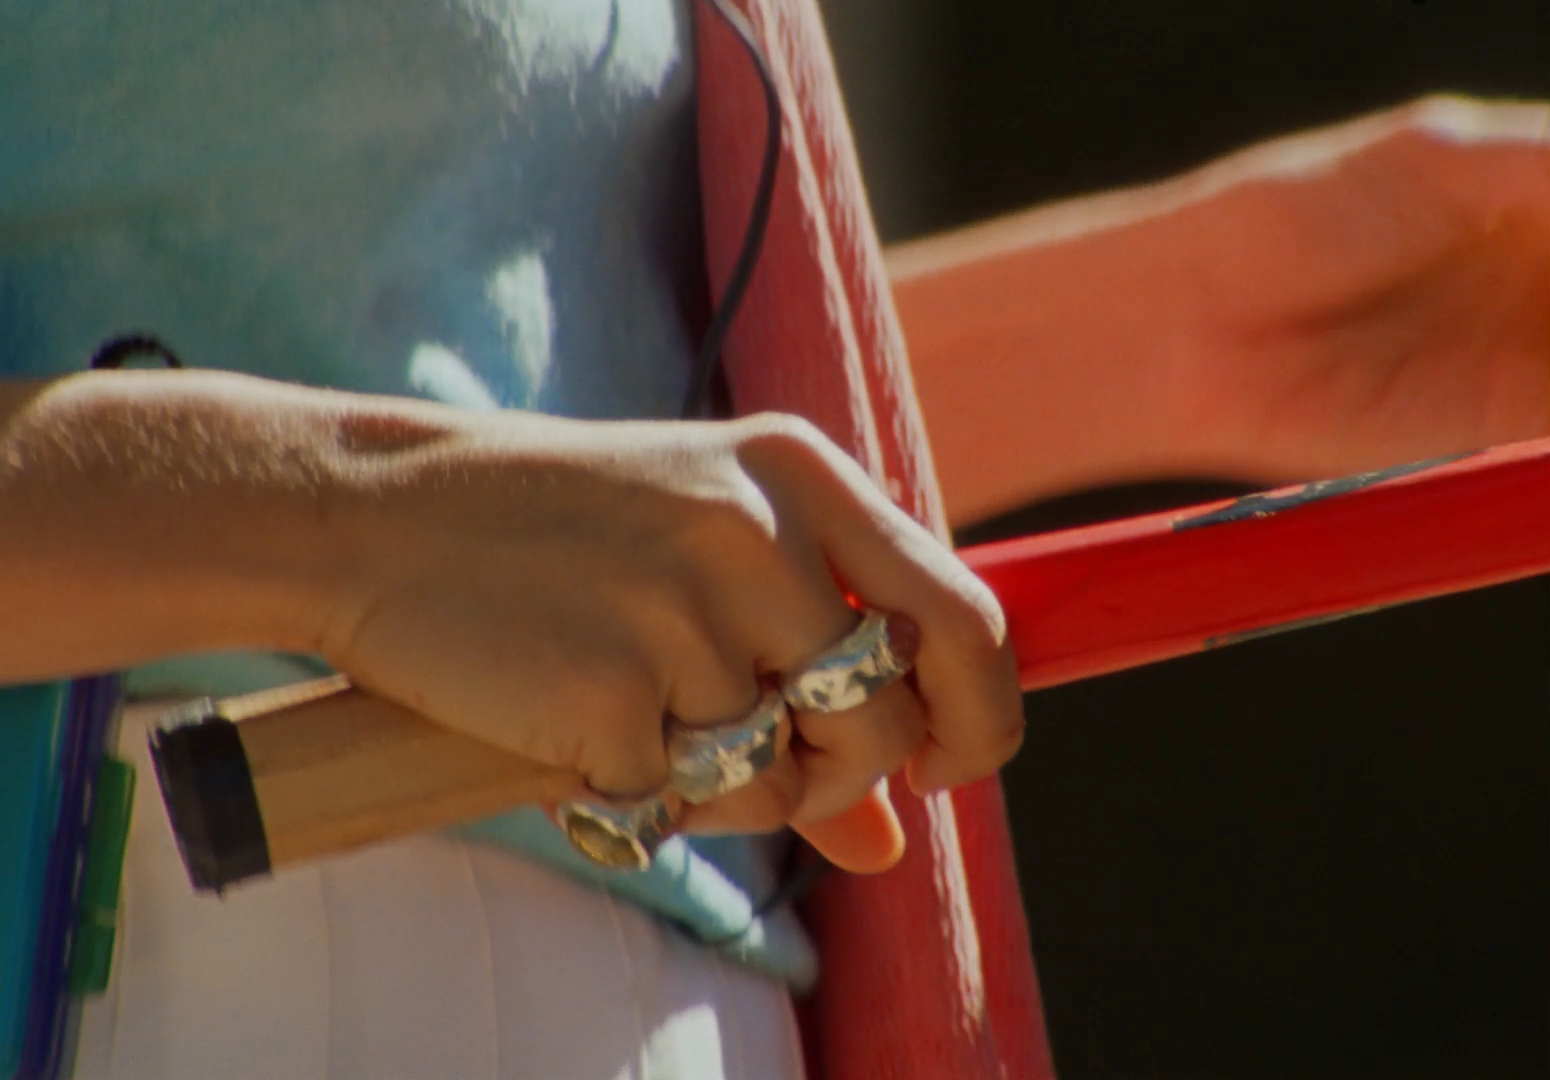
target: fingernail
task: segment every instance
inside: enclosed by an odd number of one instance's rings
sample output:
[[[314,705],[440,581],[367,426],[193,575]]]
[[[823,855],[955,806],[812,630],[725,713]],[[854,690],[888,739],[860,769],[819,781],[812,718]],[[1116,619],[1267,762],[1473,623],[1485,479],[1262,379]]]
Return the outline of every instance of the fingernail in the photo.
[[[897,612],[889,612],[885,620],[885,628],[888,648],[894,655],[901,666],[906,668],[913,667],[919,653],[920,639],[920,631],[918,625],[907,615]]]

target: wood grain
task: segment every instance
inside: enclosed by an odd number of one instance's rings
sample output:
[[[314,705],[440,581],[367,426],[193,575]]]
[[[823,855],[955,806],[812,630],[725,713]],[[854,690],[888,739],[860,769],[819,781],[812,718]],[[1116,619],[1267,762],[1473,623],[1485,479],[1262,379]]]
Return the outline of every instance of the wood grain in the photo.
[[[582,779],[572,771],[539,764],[433,722],[401,706],[352,687],[337,677],[286,688],[281,694],[253,695],[221,702],[222,714],[235,721],[247,756],[274,868],[352,850],[372,843],[444,827],[526,805],[554,803],[575,795]]]

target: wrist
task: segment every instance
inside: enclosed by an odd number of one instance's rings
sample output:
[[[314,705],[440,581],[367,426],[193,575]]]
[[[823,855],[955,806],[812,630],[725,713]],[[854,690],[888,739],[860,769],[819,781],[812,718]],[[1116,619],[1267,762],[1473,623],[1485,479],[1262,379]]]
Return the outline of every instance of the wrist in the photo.
[[[27,639],[0,640],[0,676],[23,679],[121,667],[168,655],[235,647],[313,651],[357,539],[354,489],[337,438],[337,414],[350,397],[222,373],[125,371],[72,376],[5,395],[12,408],[0,409],[0,509],[8,527],[0,533],[0,569],[7,595],[38,615]]]
[[[484,414],[411,400],[342,394],[330,419],[327,498],[331,520],[326,544],[333,553],[324,563],[324,616],[313,649],[338,667],[349,669],[359,626],[395,593],[423,590],[427,596],[445,595],[448,583],[475,576],[470,563],[492,546],[507,553],[534,538],[559,501],[573,512],[586,503],[587,477],[597,478],[600,425],[517,411]],[[606,425],[619,434],[624,425]]]
[[[961,262],[944,245],[942,262],[930,266],[918,252],[913,274],[895,279],[894,291],[910,352],[914,377],[951,522],[964,525],[1032,500],[1158,473],[1186,454],[1192,438],[1181,403],[1190,380],[1190,305],[1179,296],[1185,284],[1166,270],[1166,252],[1127,253],[1125,244],[1139,226],[1076,236]]]

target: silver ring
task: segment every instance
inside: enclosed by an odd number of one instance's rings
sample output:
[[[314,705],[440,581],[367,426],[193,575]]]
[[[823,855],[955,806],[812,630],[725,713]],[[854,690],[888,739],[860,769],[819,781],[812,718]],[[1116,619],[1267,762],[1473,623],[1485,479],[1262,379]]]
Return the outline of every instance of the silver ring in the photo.
[[[780,692],[768,689],[749,713],[735,721],[718,725],[696,726],[672,720],[667,745],[671,788],[691,804],[702,804],[718,796],[745,786],[775,762],[789,740],[789,710]]]
[[[797,671],[787,675],[781,684],[781,692],[788,705],[797,710],[822,713],[843,711],[861,705],[882,688],[907,674],[913,665],[918,647],[918,631],[913,622],[904,617],[869,608],[856,629]]]
[[[682,809],[682,801],[675,793],[668,792],[631,803],[614,805],[576,801],[563,803],[556,810],[561,829],[577,851],[596,865],[610,870],[637,871],[648,868],[658,847],[674,834]]]

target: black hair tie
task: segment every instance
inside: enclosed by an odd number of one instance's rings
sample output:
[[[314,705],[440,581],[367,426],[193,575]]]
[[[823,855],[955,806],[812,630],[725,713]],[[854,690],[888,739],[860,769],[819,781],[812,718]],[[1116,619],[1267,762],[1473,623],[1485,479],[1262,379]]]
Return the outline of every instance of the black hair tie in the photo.
[[[121,368],[126,361],[142,356],[157,359],[170,368],[184,368],[183,364],[170,347],[154,336],[143,334],[123,334],[104,340],[92,354],[88,367],[94,370]]]

